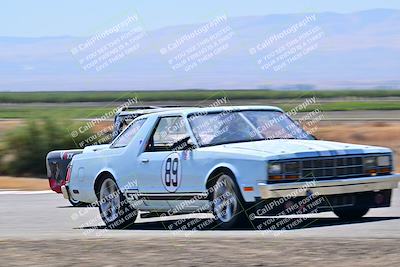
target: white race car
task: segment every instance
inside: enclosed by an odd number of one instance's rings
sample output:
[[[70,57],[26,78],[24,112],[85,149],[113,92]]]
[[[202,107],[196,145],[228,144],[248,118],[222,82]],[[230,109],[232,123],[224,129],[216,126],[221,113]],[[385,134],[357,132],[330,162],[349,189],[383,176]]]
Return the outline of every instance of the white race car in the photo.
[[[197,212],[212,212],[219,227],[231,227],[240,223],[247,223],[256,216],[279,214],[286,210],[292,211],[296,203],[305,203],[304,199],[315,196],[322,198],[313,212],[332,211],[342,219],[357,219],[365,215],[370,208],[386,207],[390,206],[391,191],[398,186],[400,174],[394,174],[392,152],[389,148],[317,140],[293,121],[279,108],[267,106],[235,106],[231,107],[196,108],[183,108],[143,115],[133,121],[111,144],[85,147],[83,153],[74,156],[68,169],[67,182],[62,188],[63,195],[87,203],[97,202],[102,219],[108,228],[126,228],[134,222],[139,211],[169,215]],[[307,213],[303,204],[300,209]]]

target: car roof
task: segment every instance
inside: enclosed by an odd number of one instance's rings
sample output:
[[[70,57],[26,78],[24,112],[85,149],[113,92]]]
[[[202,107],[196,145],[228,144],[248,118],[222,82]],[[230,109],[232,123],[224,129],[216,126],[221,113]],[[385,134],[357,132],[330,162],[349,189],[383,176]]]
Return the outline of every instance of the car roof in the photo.
[[[152,116],[157,116],[180,115],[187,116],[191,114],[200,114],[217,112],[228,111],[235,111],[258,110],[267,110],[283,112],[283,110],[277,107],[273,106],[222,106],[218,107],[185,107],[167,110],[161,110],[155,114],[154,113],[148,114],[141,116],[141,118],[144,118]]]
[[[186,108],[189,106],[169,105],[152,105],[150,106],[129,106],[121,108],[116,112],[116,116],[140,115],[148,114],[151,113],[155,113],[165,111],[177,110],[179,109]]]

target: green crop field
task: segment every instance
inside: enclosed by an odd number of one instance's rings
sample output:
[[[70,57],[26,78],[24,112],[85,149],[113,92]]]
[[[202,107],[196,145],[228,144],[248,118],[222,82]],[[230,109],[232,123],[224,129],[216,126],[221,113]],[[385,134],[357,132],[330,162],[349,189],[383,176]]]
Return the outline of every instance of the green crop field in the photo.
[[[186,105],[202,105],[222,97],[226,97],[230,101],[241,104],[251,104],[257,100],[257,104],[263,103],[268,104],[269,100],[285,110],[290,110],[303,99],[315,96],[317,101],[315,105],[309,105],[305,111],[310,111],[317,107],[321,110],[326,111],[380,110],[400,110],[400,90],[344,90],[310,91],[256,90],[179,90],[174,91],[140,91],[134,92],[118,91],[112,92],[108,91],[90,92],[0,92],[0,118],[41,118],[46,117],[71,118],[92,118],[104,115],[129,99],[137,99],[139,105],[145,105],[152,101],[162,102],[167,100],[169,104]],[[85,105],[81,102],[92,102]]]
[[[117,105],[114,106],[109,104],[102,106],[100,103],[99,106],[94,107],[78,106],[73,106],[67,107],[62,105],[58,106],[49,106],[51,107],[21,105],[10,107],[0,107],[0,118],[13,119],[22,118],[20,119],[33,118],[41,118],[50,117],[67,119],[76,118],[92,118],[99,117],[113,110]],[[323,111],[342,111],[365,110],[400,110],[400,101],[379,101],[361,102],[347,101],[319,103],[307,106],[307,108],[301,111],[311,111],[317,108]],[[278,106],[287,111],[295,107],[295,104],[283,104]]]
[[[220,96],[225,96],[229,99],[234,100],[263,99],[295,99],[313,96],[320,98],[334,98],[363,97],[377,98],[384,97],[400,97],[400,90],[339,90],[309,91],[295,90],[291,91],[285,90],[177,90],[173,91],[134,91],[130,92],[124,91],[105,91],[83,92],[0,92],[0,103],[38,103],[42,102],[49,103],[91,102],[108,102],[116,101],[120,102],[130,98],[137,98],[141,101],[202,101],[206,99],[213,98]]]

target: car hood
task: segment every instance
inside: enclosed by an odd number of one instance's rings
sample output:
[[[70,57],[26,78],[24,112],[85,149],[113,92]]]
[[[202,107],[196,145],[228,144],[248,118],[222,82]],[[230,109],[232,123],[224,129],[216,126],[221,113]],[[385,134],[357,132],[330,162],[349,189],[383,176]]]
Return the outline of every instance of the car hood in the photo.
[[[278,156],[279,158],[294,157],[313,157],[324,156],[347,155],[353,154],[376,153],[392,152],[387,148],[373,146],[352,144],[335,142],[318,140],[292,140],[278,139],[276,140],[267,140],[251,142],[246,142],[230,144],[215,146],[213,150],[223,151],[231,153],[240,153],[270,157],[271,156]]]

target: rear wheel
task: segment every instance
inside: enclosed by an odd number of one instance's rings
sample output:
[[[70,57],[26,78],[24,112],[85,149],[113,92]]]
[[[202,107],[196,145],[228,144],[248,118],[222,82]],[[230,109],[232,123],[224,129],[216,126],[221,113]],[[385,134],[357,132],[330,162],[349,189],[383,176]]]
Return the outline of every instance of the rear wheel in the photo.
[[[360,219],[365,215],[366,215],[369,210],[369,208],[363,207],[359,207],[355,206],[357,207],[339,208],[334,209],[334,213],[342,220],[346,220],[347,221],[352,220],[356,220]]]
[[[122,229],[127,228],[133,224],[137,216],[137,210],[133,209],[126,200],[126,199],[119,189],[115,181],[112,177],[108,177],[103,180],[97,193],[99,201],[99,209],[101,217],[105,224],[107,228],[112,229]]]
[[[231,228],[235,226],[244,226],[249,224],[249,221],[245,213],[244,207],[245,203],[240,193],[239,189],[231,176],[227,174],[221,174],[213,185],[213,192],[210,200],[212,201],[212,211],[215,217],[216,223],[218,227],[223,228]]]

